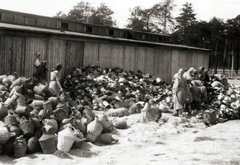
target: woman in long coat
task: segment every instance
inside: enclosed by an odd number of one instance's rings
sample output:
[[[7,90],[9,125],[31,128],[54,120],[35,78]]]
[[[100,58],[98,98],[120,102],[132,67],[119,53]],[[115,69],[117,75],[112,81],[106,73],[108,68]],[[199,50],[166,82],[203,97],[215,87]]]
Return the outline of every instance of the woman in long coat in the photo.
[[[186,79],[183,76],[184,71],[183,69],[179,69],[177,74],[174,79],[173,84],[172,90],[173,94],[174,112],[173,116],[179,116],[184,110],[184,105],[187,100],[187,99],[191,99],[190,96],[191,96]]]

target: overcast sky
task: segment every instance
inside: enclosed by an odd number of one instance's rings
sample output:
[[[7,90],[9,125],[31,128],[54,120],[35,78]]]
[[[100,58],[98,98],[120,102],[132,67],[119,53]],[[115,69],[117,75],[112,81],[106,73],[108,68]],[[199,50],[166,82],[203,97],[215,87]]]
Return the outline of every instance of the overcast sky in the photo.
[[[240,0],[174,0],[174,4],[177,6],[174,9],[173,16],[175,17],[179,15],[180,11],[179,11],[183,4],[187,2],[192,3],[193,8],[195,13],[197,14],[196,17],[198,21],[201,20],[209,21],[213,17],[221,18],[225,21],[228,19],[236,18],[235,17],[240,14]],[[0,9],[4,9],[22,12],[53,17],[57,12],[61,11],[66,14],[79,2],[81,2],[81,0],[0,0]],[[89,2],[91,6],[96,7],[100,5],[100,3],[104,3],[114,12],[113,19],[117,21],[118,27],[123,28],[127,24],[127,20],[130,14],[129,9],[140,5],[143,9],[151,7],[155,4],[160,2],[163,0],[86,0],[88,1],[83,0],[85,2]]]

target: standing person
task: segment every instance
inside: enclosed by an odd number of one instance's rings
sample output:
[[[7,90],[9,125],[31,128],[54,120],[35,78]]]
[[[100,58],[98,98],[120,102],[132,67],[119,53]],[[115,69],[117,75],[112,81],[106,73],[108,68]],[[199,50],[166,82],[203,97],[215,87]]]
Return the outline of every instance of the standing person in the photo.
[[[198,72],[198,79],[202,81],[203,81],[205,68],[202,66],[200,66]]]
[[[197,71],[196,73],[197,70],[193,67],[191,67],[185,72],[184,72],[183,76],[188,82],[190,85],[190,82],[196,78]]]
[[[181,114],[184,110],[184,105],[186,100],[190,99],[191,94],[190,93],[186,79],[183,76],[184,71],[183,69],[179,69],[177,75],[176,75],[174,80],[172,89],[173,95],[174,111],[175,111],[173,115],[176,116],[180,116]]]
[[[47,82],[47,71],[48,73],[47,64],[48,63],[45,59],[44,62],[43,60],[39,66],[38,66],[36,71],[33,73],[33,77],[36,79],[37,83],[39,83],[46,84]]]
[[[49,90],[54,93],[58,98],[59,96],[61,91],[63,91],[63,89],[60,82],[60,76],[59,74],[61,73],[59,73],[62,68],[62,64],[58,63],[55,67],[50,73],[50,79],[49,86]]]

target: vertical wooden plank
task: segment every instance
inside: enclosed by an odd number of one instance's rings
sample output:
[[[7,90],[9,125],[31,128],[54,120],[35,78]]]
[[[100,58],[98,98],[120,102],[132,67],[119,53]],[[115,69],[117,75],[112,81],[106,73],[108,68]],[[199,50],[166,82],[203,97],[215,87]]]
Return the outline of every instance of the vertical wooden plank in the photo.
[[[73,50],[72,50],[73,48],[71,47],[74,47],[74,43],[71,41],[67,40],[66,42],[66,46],[65,61],[65,70],[66,68],[65,73],[69,73],[70,71],[74,66],[73,66],[74,64],[71,65],[71,57],[73,56],[72,53],[73,55]]]
[[[145,51],[145,47],[136,47],[136,52],[134,56],[134,71],[137,72],[135,71],[139,70],[143,72],[144,72],[144,61]]]
[[[3,66],[4,68],[4,62],[5,52],[4,54],[5,48],[5,39],[4,35],[1,35],[0,38],[0,66]],[[0,73],[1,75],[5,74],[4,71],[4,69],[0,69]]]
[[[79,68],[83,66],[84,51],[84,42],[75,42],[76,47],[75,50],[75,58],[71,59],[71,60],[75,62],[75,66]]]
[[[123,64],[123,69],[127,71],[134,71],[134,67],[135,65],[134,63],[135,59],[134,61],[135,47],[133,46],[125,46],[124,49],[124,56],[123,61],[124,59]]]
[[[198,56],[198,58],[199,64],[195,67],[198,68],[199,68],[199,67],[204,65],[204,60],[203,56],[201,52],[197,52]]]
[[[13,61],[12,72],[17,72],[19,76],[21,76],[25,75],[24,72],[24,66],[23,66],[25,59],[25,37],[14,37],[13,42]],[[28,77],[30,77],[29,74]]]
[[[60,63],[63,65],[62,70],[60,73],[61,78],[65,77],[66,73],[64,72],[66,68],[65,63],[64,65],[65,61],[65,58],[66,54],[65,56],[66,48],[66,40],[63,40],[59,39],[58,42],[58,46],[56,47],[57,51],[56,55],[55,53],[56,57],[56,62],[55,64]],[[57,57],[58,56],[60,57],[60,61]]]
[[[12,46],[12,42],[13,38],[10,36],[6,36],[5,39],[5,44],[4,59],[4,66],[3,64],[4,68],[3,66],[4,73],[8,75],[11,74],[12,70],[11,72],[12,64],[12,50],[13,50]]]
[[[84,49],[84,62],[83,62],[85,66],[90,65],[91,61],[92,60],[90,60],[92,55],[92,51],[91,47],[92,47],[90,43],[89,42],[85,42]]]
[[[179,69],[182,68],[184,69],[188,67],[185,65],[185,61],[186,57],[185,52],[184,50],[180,50],[179,53],[178,59],[179,63],[178,61],[179,67]]]
[[[75,68],[79,68],[82,67],[83,63],[81,62],[83,62],[83,58],[84,52],[83,42],[73,41],[68,41],[70,40],[66,41],[66,45],[65,62],[65,72],[66,74],[69,73],[70,70],[75,67]]]
[[[0,66],[3,66],[2,62],[3,60],[2,61],[3,57],[3,35],[0,34]],[[0,69],[0,75],[4,74],[3,73],[2,69]]]
[[[164,55],[164,50],[160,48],[158,48],[158,55],[159,57],[158,58],[159,62],[158,60],[159,68],[158,66],[159,71],[158,69],[158,76],[159,74],[158,78],[159,77],[164,81],[165,81],[164,78],[163,71],[164,73],[164,57],[163,59]]]
[[[159,52],[158,54],[159,50],[160,49],[156,48],[155,47],[154,52],[153,67],[153,76],[155,77],[159,77],[160,79],[159,68]]]
[[[146,47],[148,48],[145,48],[144,63],[144,72],[152,75],[153,73],[154,57],[154,49],[152,48]]]
[[[113,66],[121,68],[123,68],[123,60],[124,62],[123,58],[124,50],[124,46],[122,45],[118,45],[114,44],[113,46],[112,44],[112,62]]]
[[[185,66],[186,64],[187,68],[194,67],[193,62],[192,63],[193,59],[193,57],[192,59],[193,54],[191,50],[187,50],[186,53]]]
[[[203,61],[203,65],[201,65],[205,67],[205,70],[208,70],[209,68],[209,53],[205,52],[202,52]]]
[[[196,67],[198,64],[198,56],[196,52],[194,50],[193,55],[193,65]]]
[[[63,65],[62,69],[60,73],[61,78],[63,78],[65,75],[64,70],[65,72],[65,59],[66,45],[66,41],[64,40],[50,38],[48,44],[48,58],[49,64],[48,62],[49,70],[50,70],[54,68],[57,63],[61,63]]]
[[[166,83],[170,83],[171,81],[171,63],[172,57],[171,58],[172,53],[171,50],[164,50],[163,61],[163,73],[162,71],[163,75],[163,78]]]
[[[196,68],[200,68],[198,67],[202,66],[204,58],[203,60],[202,56],[203,57],[200,53],[199,55],[199,52],[195,51],[193,53],[194,58],[193,56],[193,62],[192,62],[194,67]]]
[[[179,55],[179,51],[175,50],[172,51],[172,56],[171,71],[171,76],[172,78],[174,74],[177,73],[177,72],[179,68],[179,63],[178,65],[179,59],[178,61]]]
[[[113,67],[112,62],[112,55],[111,48],[111,44],[100,44],[99,51],[99,65],[104,68],[111,68]]]
[[[99,60],[98,55],[99,57],[99,45],[100,44],[96,43],[85,42],[84,47],[84,60],[83,65],[85,66],[97,64]]]

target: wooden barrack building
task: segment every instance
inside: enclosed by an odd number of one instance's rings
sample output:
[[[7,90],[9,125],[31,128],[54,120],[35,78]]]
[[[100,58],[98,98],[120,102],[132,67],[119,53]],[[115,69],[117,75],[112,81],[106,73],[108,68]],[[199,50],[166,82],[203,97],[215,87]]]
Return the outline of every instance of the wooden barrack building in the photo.
[[[65,76],[72,67],[79,67],[90,65],[98,65],[103,68],[110,68],[119,67],[128,71],[135,71],[140,70],[144,73],[148,73],[169,83],[173,75],[179,68],[196,67],[203,66],[208,69],[210,50],[188,46],[171,44],[171,37],[167,35],[140,32],[131,30],[74,22],[57,18],[36,15],[0,9],[0,74],[11,74],[16,71],[20,75],[31,77],[35,69],[34,64],[38,51],[41,55],[41,58],[48,61],[48,67],[50,71],[57,63],[63,63],[63,68],[61,72],[61,77]]]

